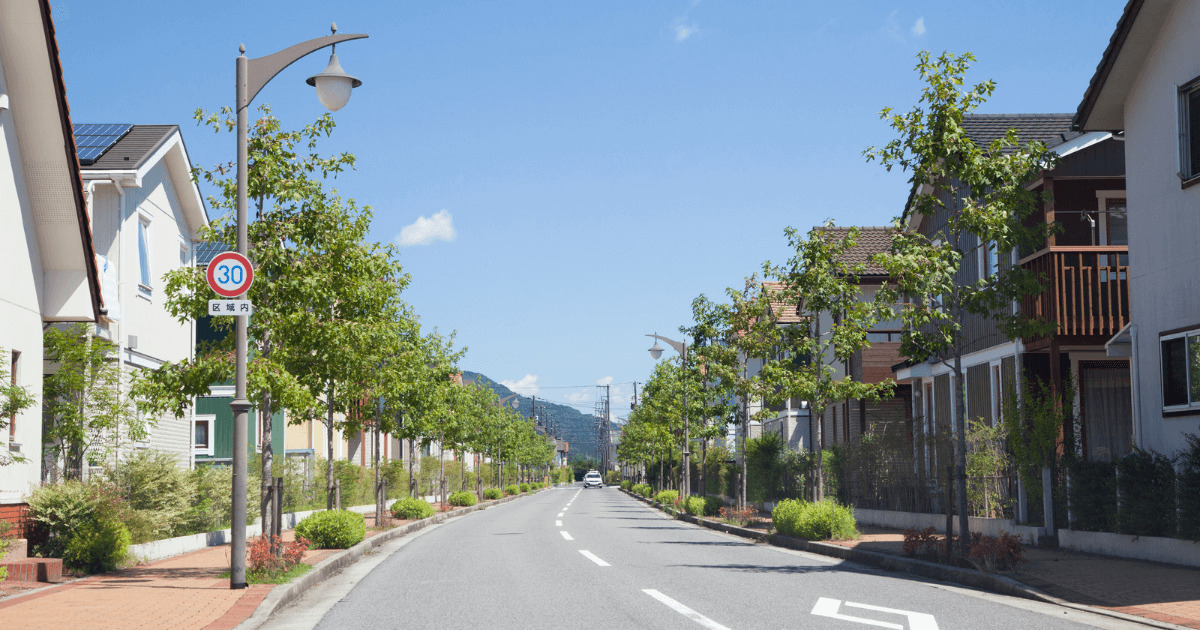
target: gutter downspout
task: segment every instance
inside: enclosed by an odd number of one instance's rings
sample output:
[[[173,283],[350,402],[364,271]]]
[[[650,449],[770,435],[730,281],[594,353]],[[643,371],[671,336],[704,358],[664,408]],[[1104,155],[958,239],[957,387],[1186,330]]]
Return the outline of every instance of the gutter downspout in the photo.
[[[1130,328],[1131,352],[1130,362],[1131,374],[1132,422],[1134,431],[1135,445],[1140,448],[1144,446],[1143,426],[1141,421],[1140,406],[1139,367],[1138,326],[1134,323]]]

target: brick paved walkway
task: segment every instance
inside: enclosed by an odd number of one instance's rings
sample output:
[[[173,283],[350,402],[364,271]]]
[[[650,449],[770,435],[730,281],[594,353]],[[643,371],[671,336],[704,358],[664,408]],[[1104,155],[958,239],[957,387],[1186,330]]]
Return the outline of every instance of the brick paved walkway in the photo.
[[[1030,548],[1025,551],[1026,562],[1013,572],[1004,574],[1061,599],[1074,603],[1108,609],[1200,630],[1200,569],[1060,550]],[[840,545],[900,555],[903,537],[901,531],[866,527],[859,541],[840,541]]]
[[[253,585],[243,590],[230,590],[228,577],[220,576],[229,569],[230,547],[226,545],[206,549],[107,574],[85,578],[50,588],[0,601],[0,619],[4,628],[68,628],[91,629],[120,628],[229,630],[249,617],[275,585]],[[305,553],[305,563],[315,564],[338,550],[314,550]],[[293,533],[289,531],[282,537],[291,541]],[[379,533],[368,530],[368,537]]]

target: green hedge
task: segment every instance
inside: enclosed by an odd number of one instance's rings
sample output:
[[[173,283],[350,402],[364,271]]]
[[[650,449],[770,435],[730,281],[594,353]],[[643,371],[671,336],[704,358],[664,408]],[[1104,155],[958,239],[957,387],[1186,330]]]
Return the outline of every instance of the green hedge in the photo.
[[[1072,512],[1075,520],[1074,529],[1099,532],[1115,532],[1117,525],[1117,500],[1116,467],[1114,463],[1077,460],[1069,464],[1071,476],[1069,488]]]
[[[520,490],[518,485],[513,484],[505,487],[504,489],[504,493],[509,496],[520,494]]]
[[[772,519],[775,528],[780,534],[812,540],[841,539],[857,539],[860,535],[856,528],[856,524],[852,508],[840,505],[831,499],[815,502],[786,499],[777,504],[772,514]]]
[[[364,515],[346,510],[324,510],[310,515],[296,525],[295,534],[310,540],[313,548],[346,549],[362,541],[365,537],[365,520]]]
[[[1180,535],[1188,539],[1200,541],[1200,438],[1194,435],[1186,435],[1189,447],[1178,455],[1181,469],[1178,480],[1179,508],[1179,525]]]
[[[427,518],[434,515],[434,509],[429,503],[422,499],[409,497],[405,497],[394,502],[391,507],[392,514],[396,518],[406,520],[411,520]]]
[[[724,507],[724,501],[719,497],[710,495],[703,498],[705,502],[704,513],[705,516],[717,516],[721,508]]]
[[[620,488],[627,491],[631,488],[633,484],[630,480],[622,480],[620,484]]]
[[[499,499],[503,497],[503,491],[498,488],[488,488],[484,490],[484,498],[487,500],[494,500]]]
[[[706,501],[701,497],[694,496],[688,497],[684,504],[684,510],[689,514],[695,516],[704,516],[706,512],[705,507]]]
[[[519,485],[519,490],[522,494],[523,493],[529,492],[530,488],[528,483],[522,483],[520,484]]]
[[[1118,483],[1122,506],[1119,512],[1119,527],[1121,533],[1139,536],[1169,536],[1174,534],[1176,529],[1175,485],[1175,471],[1170,460],[1161,454],[1138,449],[1122,458],[1117,465],[1120,472]]]
[[[675,505],[679,498],[679,493],[675,490],[663,490],[655,495],[654,500],[658,503],[664,505]]]
[[[474,506],[477,502],[477,497],[473,492],[467,491],[460,491],[451,494],[447,500],[450,505],[464,507]]]

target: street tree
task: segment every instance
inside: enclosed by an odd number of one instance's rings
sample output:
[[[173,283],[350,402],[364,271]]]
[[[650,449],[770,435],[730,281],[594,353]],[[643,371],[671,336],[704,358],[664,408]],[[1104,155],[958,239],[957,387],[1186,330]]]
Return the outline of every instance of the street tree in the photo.
[[[24,410],[37,405],[37,398],[27,387],[17,384],[8,370],[4,365],[6,361],[0,364],[0,430],[9,430],[11,426],[11,419]],[[14,451],[5,443],[4,452],[0,453],[0,466],[26,462],[28,458],[18,451]]]
[[[978,146],[964,131],[962,119],[992,95],[996,84],[989,80],[967,87],[965,75],[975,56],[944,53],[934,59],[926,50],[919,54],[916,69],[925,85],[916,105],[904,114],[885,107],[880,114],[897,135],[885,145],[864,150],[867,161],[877,161],[889,171],[896,167],[908,173],[912,196],[904,215],[895,220],[898,231],[917,215],[936,220],[941,227],[933,237],[906,230],[895,239],[891,253],[879,259],[895,282],[893,296],[909,298],[901,312],[905,330],[900,353],[917,361],[931,359],[949,366],[955,376],[955,478],[960,532],[967,532],[966,455],[966,397],[962,358],[967,349],[961,323],[970,316],[993,320],[1009,339],[1053,331],[1043,322],[1034,322],[1011,310],[1009,305],[1040,289],[1038,277],[1018,265],[1001,265],[997,272],[979,280],[964,274],[963,259],[982,246],[1003,257],[1014,251],[1031,251],[1043,243],[1049,228],[1042,223],[1024,221],[1038,207],[1039,195],[1025,187],[1045,169],[1053,168],[1057,157],[1040,142],[1022,143],[1013,129],[987,146]],[[960,553],[966,555],[968,536],[962,535]]]

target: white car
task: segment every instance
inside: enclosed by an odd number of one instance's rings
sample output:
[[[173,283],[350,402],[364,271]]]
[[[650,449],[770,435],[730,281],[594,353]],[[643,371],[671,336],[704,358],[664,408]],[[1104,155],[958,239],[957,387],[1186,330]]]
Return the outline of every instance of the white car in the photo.
[[[584,488],[596,487],[603,488],[604,484],[602,475],[596,471],[590,471],[583,478]]]

